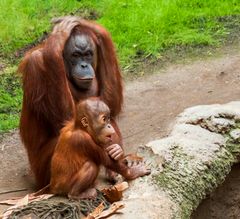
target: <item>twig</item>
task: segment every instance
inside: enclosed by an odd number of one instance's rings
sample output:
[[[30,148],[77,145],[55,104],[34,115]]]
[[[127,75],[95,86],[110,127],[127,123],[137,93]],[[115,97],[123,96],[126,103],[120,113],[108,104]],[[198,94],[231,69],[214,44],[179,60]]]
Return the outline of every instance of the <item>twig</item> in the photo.
[[[1,148],[2,151],[4,151],[6,145],[4,143]]]
[[[17,192],[23,191],[27,191],[29,189],[25,188],[20,188],[22,189],[17,189],[13,190],[5,191],[0,192],[0,195],[5,194]]]
[[[143,132],[147,130],[146,129],[142,129],[142,130],[136,132],[125,137],[123,137],[124,140],[134,136]]]
[[[130,138],[136,135],[146,131],[146,127],[145,129],[143,129],[134,133],[129,135],[125,137],[123,137],[123,140]],[[161,133],[165,133],[167,131],[165,130],[160,130],[157,132]]]

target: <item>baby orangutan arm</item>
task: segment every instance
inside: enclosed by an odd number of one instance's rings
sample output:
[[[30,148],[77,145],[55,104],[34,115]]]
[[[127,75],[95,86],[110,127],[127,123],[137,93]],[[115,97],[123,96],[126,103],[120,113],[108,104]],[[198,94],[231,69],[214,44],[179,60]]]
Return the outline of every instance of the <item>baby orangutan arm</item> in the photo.
[[[128,180],[132,180],[142,176],[149,175],[151,172],[150,168],[147,167],[143,161],[143,159],[132,154],[124,156],[124,157],[117,161],[109,157],[107,153],[105,153],[104,158],[101,160],[103,161],[103,165],[112,170],[120,174],[126,179]],[[129,159],[131,162],[130,166],[129,164]],[[135,159],[136,157],[139,159]]]

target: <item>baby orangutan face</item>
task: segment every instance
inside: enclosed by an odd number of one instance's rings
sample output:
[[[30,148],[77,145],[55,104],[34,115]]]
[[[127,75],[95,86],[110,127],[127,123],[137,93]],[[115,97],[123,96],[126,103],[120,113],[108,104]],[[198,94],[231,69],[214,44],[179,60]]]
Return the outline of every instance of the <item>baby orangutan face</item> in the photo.
[[[112,135],[116,133],[113,127],[110,122],[110,111],[107,105],[103,102],[97,99],[93,99],[91,98],[85,101],[84,117],[83,115],[80,120],[82,125],[91,136],[95,142],[97,144],[103,146],[109,145],[112,141]]]

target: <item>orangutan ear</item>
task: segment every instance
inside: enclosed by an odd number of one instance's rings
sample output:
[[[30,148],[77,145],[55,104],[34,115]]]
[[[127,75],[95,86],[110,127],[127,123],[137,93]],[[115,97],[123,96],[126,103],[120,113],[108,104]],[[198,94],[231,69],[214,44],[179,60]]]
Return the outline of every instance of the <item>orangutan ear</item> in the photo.
[[[88,127],[89,123],[88,125],[88,121],[87,117],[83,117],[82,119],[81,117],[81,122],[83,126],[84,127]]]

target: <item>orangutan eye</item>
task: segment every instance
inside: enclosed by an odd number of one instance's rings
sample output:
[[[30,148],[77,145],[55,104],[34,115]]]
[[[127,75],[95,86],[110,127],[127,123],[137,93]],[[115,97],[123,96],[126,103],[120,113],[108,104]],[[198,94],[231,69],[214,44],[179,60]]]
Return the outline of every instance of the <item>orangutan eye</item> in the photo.
[[[71,55],[76,58],[81,56],[81,54],[77,52],[75,52]]]
[[[107,121],[107,117],[105,116],[103,116],[102,119],[104,123]]]
[[[90,51],[88,51],[85,53],[85,57],[88,59],[92,58],[93,54],[93,52],[89,50]]]

